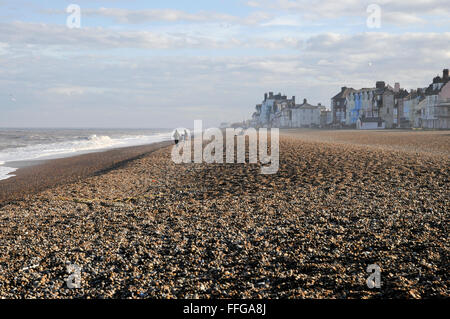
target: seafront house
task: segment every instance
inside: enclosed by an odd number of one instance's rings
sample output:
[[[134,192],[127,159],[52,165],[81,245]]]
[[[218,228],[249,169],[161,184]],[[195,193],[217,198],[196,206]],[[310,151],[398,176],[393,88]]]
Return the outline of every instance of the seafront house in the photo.
[[[411,127],[408,111],[408,109],[405,110],[405,100],[409,93],[405,90],[400,88],[398,83],[396,83],[394,89],[394,119],[393,128],[407,128]]]
[[[340,92],[333,97],[331,99],[331,110],[333,121],[331,122],[335,125],[344,125],[346,124],[347,110],[347,105],[348,101],[347,98],[351,93],[355,91],[353,88],[342,87]]]
[[[420,117],[421,113],[419,109],[419,103],[425,99],[424,93],[425,89],[419,88],[415,90],[411,88],[410,92],[402,99],[403,107],[402,118],[400,118],[400,128],[407,128],[420,127],[418,124],[418,120]]]
[[[349,118],[352,124],[356,123],[356,129],[385,129],[386,122],[381,118],[380,113],[384,101],[383,96],[386,87],[384,82],[378,81],[375,87],[371,88],[364,88],[356,91],[351,95],[349,97],[349,104],[351,108],[351,117],[349,114]]]
[[[260,104],[256,105],[256,112],[252,116],[252,122],[254,126],[263,127],[272,127],[273,125],[277,126],[281,126],[281,122],[286,120],[280,118],[282,110],[295,106],[295,95],[290,99],[280,93],[275,95],[271,92],[264,94],[264,101]],[[285,114],[286,112],[282,113]]]
[[[389,129],[394,128],[394,98],[395,94],[394,89],[390,86],[386,86],[384,81],[380,81],[376,83],[375,97],[376,103],[376,108],[378,111],[378,115],[385,124],[385,128]]]
[[[320,127],[322,128],[330,126],[333,122],[333,116],[332,111],[325,108],[326,109],[322,109],[320,115]],[[319,102],[319,106],[321,106],[320,104]]]
[[[345,120],[340,122],[350,127],[355,127],[359,129],[373,129],[392,128],[397,126],[399,115],[398,108],[395,108],[394,98],[396,89],[399,93],[402,91],[402,95],[408,93],[400,88],[400,86],[397,82],[394,88],[386,84],[382,81],[377,81],[374,88],[363,88],[358,90],[352,89],[347,95],[345,103],[345,107],[346,111],[345,116]]]
[[[262,103],[256,105],[256,111],[254,112],[250,121],[250,125],[257,127],[299,128],[304,127],[323,127],[332,123],[331,111],[321,104],[315,105],[309,104],[305,98],[302,104],[295,104],[295,96],[289,99],[287,96],[279,94],[275,95],[271,92],[264,94],[264,99]]]
[[[413,127],[416,128],[422,128],[422,120],[425,115],[425,111],[427,103],[427,101],[425,97],[424,97],[417,105],[415,114]]]
[[[307,99],[304,99],[302,104],[295,106],[292,110],[292,122],[291,127],[320,127],[321,123],[321,113],[327,109],[319,103],[318,105],[312,105],[307,102]]]
[[[302,104],[295,104],[295,95],[290,99],[280,93],[274,96],[273,92],[265,93],[263,102],[257,105],[248,126],[260,127],[298,128],[305,127],[325,127],[329,126],[340,127],[352,127],[360,129],[424,128],[431,129],[450,129],[450,86],[449,69],[444,69],[442,76],[436,76],[428,87],[407,91],[401,88],[400,83],[395,83],[393,87],[382,81],[376,81],[375,87],[356,89],[343,86],[340,92],[331,98],[331,111],[321,104],[315,105],[309,104],[305,98]]]
[[[426,105],[421,117],[420,123],[422,128],[435,129],[450,129],[450,113],[449,109],[450,101],[450,87],[449,70],[444,68],[442,77],[438,76],[434,78],[432,83],[426,88],[425,93]]]
[[[372,118],[378,116],[374,114],[374,94],[375,88],[364,88],[359,90],[354,90],[347,98],[347,109],[346,124],[353,127],[360,118]]]

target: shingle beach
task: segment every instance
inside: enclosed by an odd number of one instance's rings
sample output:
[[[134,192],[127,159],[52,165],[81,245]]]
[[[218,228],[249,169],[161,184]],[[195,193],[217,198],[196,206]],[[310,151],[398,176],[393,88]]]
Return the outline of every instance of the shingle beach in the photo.
[[[51,184],[44,190],[4,200],[0,205],[0,298],[413,298],[450,297],[449,225],[450,215],[449,194],[450,132],[407,132],[395,131],[373,132],[293,130],[283,132],[280,139],[280,169],[276,175],[261,175],[259,164],[173,164],[170,155],[171,146],[164,146],[139,155],[114,167],[103,167],[65,183]],[[65,280],[69,263],[81,266],[81,288],[69,290]],[[370,290],[366,285],[367,267],[372,264],[380,265],[382,287]],[[0,183],[0,193],[4,192],[6,183],[11,183],[12,179]]]

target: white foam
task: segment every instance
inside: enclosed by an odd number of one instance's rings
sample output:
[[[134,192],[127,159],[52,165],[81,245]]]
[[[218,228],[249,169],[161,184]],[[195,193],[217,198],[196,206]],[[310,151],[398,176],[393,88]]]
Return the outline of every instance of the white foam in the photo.
[[[8,167],[0,166],[0,180],[4,180],[14,176],[16,175],[9,174],[17,170],[16,168],[12,168]]]
[[[93,135],[86,139],[80,140],[67,141],[49,144],[41,144],[31,145],[19,148],[11,148],[0,151],[0,180],[12,177],[11,173],[17,169],[3,166],[6,162],[21,161],[40,159],[50,159],[76,155],[93,151],[132,146],[149,144],[163,141],[170,140],[170,133],[160,133],[153,135],[145,135],[129,136],[118,138],[112,138],[108,136],[101,136]]]

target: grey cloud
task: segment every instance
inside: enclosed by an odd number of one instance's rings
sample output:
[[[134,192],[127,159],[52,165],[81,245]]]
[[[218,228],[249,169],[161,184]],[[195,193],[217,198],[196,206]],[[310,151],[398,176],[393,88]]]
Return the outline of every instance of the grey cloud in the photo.
[[[176,49],[189,48],[212,49],[247,48],[264,48],[269,49],[292,48],[298,47],[298,40],[291,37],[287,37],[269,40],[257,36],[250,38],[243,37],[242,35],[225,35],[220,38],[214,38],[216,34],[194,35],[180,31],[174,32],[132,31],[121,31],[97,27],[85,27],[78,29],[70,29],[64,26],[58,25],[39,24],[22,22],[15,22],[11,23],[0,23],[0,41],[9,44],[24,44],[41,46],[70,46],[74,48],[101,49],[128,48],[165,49]]]
[[[390,24],[405,26],[410,26],[414,23],[433,23],[435,19],[429,19],[429,16],[435,16],[450,19],[450,7],[447,0],[420,0],[416,1],[404,0],[381,0],[377,1],[369,0],[344,0],[338,1],[308,0],[279,0],[275,3],[269,0],[261,0],[259,1],[252,1],[248,3],[249,6],[269,9],[274,10],[284,10],[290,13],[297,13],[303,18],[311,21],[329,19],[337,19],[345,17],[358,17],[365,18],[368,16],[367,9],[370,4],[377,4],[380,6],[382,15],[382,22]]]
[[[194,13],[191,13],[180,10],[168,9],[147,9],[135,10],[119,8],[108,8],[103,7],[96,9],[89,8],[83,9],[82,7],[82,14],[88,16],[99,16],[113,19],[115,22],[123,24],[138,24],[156,22],[179,22],[202,23],[207,23],[211,22],[218,23],[224,23],[248,25],[254,25],[271,18],[271,14],[264,12],[253,12],[245,17],[240,17],[222,13],[202,11]],[[41,11],[50,14],[67,14],[64,10],[46,9]]]

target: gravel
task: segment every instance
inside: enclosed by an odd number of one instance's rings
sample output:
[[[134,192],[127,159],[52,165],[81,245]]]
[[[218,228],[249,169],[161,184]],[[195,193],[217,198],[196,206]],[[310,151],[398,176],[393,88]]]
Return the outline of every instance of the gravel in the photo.
[[[420,298],[449,297],[449,178],[450,156],[448,132],[443,132],[435,144],[435,133],[420,135],[424,151],[417,144],[414,133],[404,134],[391,131],[392,143],[383,135],[373,131],[371,142],[366,142],[366,133],[322,132],[312,139],[310,132],[298,131],[280,138],[280,169],[276,175],[261,175],[259,164],[174,164],[170,158],[170,147],[162,148],[110,171],[56,187],[0,205],[0,298]],[[367,266],[375,263],[381,267],[381,289],[369,289],[366,284]],[[69,290],[66,281],[68,264],[81,266],[81,288]]]

